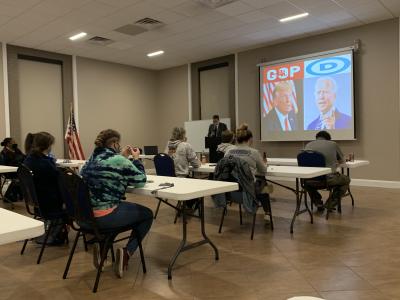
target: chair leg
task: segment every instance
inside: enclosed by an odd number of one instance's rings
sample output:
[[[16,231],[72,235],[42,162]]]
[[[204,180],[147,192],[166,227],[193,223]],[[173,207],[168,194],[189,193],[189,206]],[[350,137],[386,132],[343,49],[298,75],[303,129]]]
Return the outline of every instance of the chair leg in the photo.
[[[327,211],[326,216],[326,220],[328,220],[330,212],[330,208],[332,199],[332,191],[330,190],[327,202],[326,201]]]
[[[29,240],[27,238],[24,242],[23,246],[20,252],[21,255],[23,255],[26,247]]]
[[[115,263],[115,254],[113,245],[111,245],[110,249],[111,251],[112,263]]]
[[[221,233],[224,220],[224,218],[227,212],[227,206],[225,206],[222,213],[220,224],[218,233]]]
[[[97,273],[95,283],[93,289],[93,293],[96,293],[98,288],[99,282],[103,267],[105,261],[107,256],[108,251],[112,245],[113,240],[114,238],[109,237],[104,243],[102,248],[101,251],[101,259]]]
[[[239,213],[240,221],[240,225],[243,225],[242,210],[242,206],[239,202]]]
[[[341,197],[338,202],[338,213],[342,213],[341,204]]]
[[[255,225],[257,213],[256,211],[253,216],[252,228],[251,235],[251,240],[253,240],[254,235]]]
[[[74,242],[72,248],[71,248],[69,256],[66,267],[65,268],[63,276],[63,279],[66,279],[69,271],[70,265],[72,261],[73,256],[76,248],[77,243],[82,232],[78,231],[74,240]],[[83,234],[82,234],[84,238],[85,240],[85,235]]]
[[[159,200],[156,210],[154,214],[154,219],[156,219],[158,215],[161,203],[161,200]]]
[[[137,238],[138,244],[140,255],[142,266],[142,268],[144,275],[147,271],[146,266],[145,259],[143,251],[142,242],[141,244],[141,239],[139,238]]]
[[[54,221],[50,221],[50,224],[48,229],[45,235],[45,237],[37,260],[37,264],[40,264],[43,253],[45,248],[52,229],[54,227],[53,222]]]
[[[269,198],[267,202],[269,212],[270,222],[270,227],[273,232],[274,229],[272,214],[272,208],[271,203]]]
[[[88,252],[88,247],[87,242],[86,235],[82,233],[84,246],[85,252]]]

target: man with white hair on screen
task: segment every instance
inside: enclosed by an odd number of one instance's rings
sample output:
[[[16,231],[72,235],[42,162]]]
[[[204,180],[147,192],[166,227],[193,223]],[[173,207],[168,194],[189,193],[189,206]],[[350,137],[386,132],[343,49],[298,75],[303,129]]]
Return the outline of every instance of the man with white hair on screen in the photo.
[[[317,80],[315,87],[315,101],[317,106],[320,113],[318,117],[311,122],[307,127],[307,130],[342,129],[351,129],[351,120],[352,120],[350,116],[339,111],[335,106],[337,90],[337,86],[336,82],[333,78],[329,77],[322,77]]]

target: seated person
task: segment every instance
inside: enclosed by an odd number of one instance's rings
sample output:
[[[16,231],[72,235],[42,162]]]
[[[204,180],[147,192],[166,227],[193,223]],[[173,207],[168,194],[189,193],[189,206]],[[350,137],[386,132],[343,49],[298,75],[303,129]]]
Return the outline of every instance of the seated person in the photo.
[[[265,176],[267,172],[267,168],[258,150],[251,147],[253,141],[253,137],[252,132],[248,129],[248,125],[244,123],[236,131],[236,138],[237,144],[229,149],[225,154],[225,158],[226,157],[231,155],[237,157],[246,161],[249,165],[255,181],[256,193],[257,197],[261,203],[266,214],[265,217],[266,221],[268,219],[269,209],[267,203],[268,203],[269,195],[266,191],[267,182],[266,181]]]
[[[175,173],[177,177],[188,177],[189,173],[189,166],[196,168],[200,167],[201,163],[196,154],[196,153],[190,144],[186,142],[186,132],[184,128],[180,127],[174,127],[172,133],[171,137],[168,142],[166,152],[171,156],[174,161]],[[195,209],[197,201],[195,200],[190,200],[185,202],[187,208]]]
[[[221,139],[221,144],[219,144],[217,148],[217,152],[220,152],[225,153],[232,147],[234,147],[234,134],[233,132],[229,130],[226,130],[222,132]]]
[[[52,231],[47,242],[49,244],[60,244],[67,240],[68,233],[65,228],[65,213],[64,211],[58,184],[58,178],[59,174],[54,161],[51,157],[48,156],[55,141],[55,139],[50,133],[44,132],[40,132],[35,134],[31,144],[30,145],[30,151],[23,163],[32,171],[34,175],[33,178],[36,192],[40,206],[42,217],[53,220],[57,224]],[[37,239],[38,244],[43,240],[43,236]]]
[[[337,168],[340,163],[344,163],[344,157],[342,152],[336,142],[332,141],[329,133],[325,131],[321,131],[316,134],[316,140],[310,142],[305,146],[305,150],[310,150],[320,152],[325,158],[326,167],[332,168],[332,173],[327,176],[327,183],[328,187],[332,188],[332,199],[328,208],[331,209],[337,206],[342,196],[344,196],[348,189],[350,181],[349,177],[337,172]],[[306,188],[311,198],[311,200],[317,207],[319,211],[324,211],[324,206],[321,195],[318,191],[318,187],[312,182],[306,183]]]
[[[7,166],[12,166],[19,167],[24,160],[25,156],[19,148],[17,144],[13,138],[9,137],[3,140],[0,145],[3,146],[3,150],[1,152],[1,158],[2,162],[1,163]],[[11,179],[11,182],[4,196],[6,200],[13,202],[19,200],[17,199],[22,199],[22,193],[18,183],[17,177],[16,173],[8,173],[4,174],[7,179]]]
[[[138,149],[127,146],[121,150],[120,142],[121,138],[120,134],[116,130],[108,129],[100,132],[95,141],[95,148],[93,153],[90,158],[81,170],[81,174],[87,183],[91,196],[91,204],[93,208],[93,212],[100,229],[112,229],[127,226],[132,226],[133,233],[143,240],[152,225],[153,215],[150,209],[141,205],[123,200],[127,186],[142,187],[145,185],[147,179],[144,168],[139,159],[140,153]],[[138,247],[137,239],[132,239],[127,242],[126,248],[117,248],[116,261],[114,265],[114,270],[117,276],[121,278],[128,265],[128,261]],[[99,245],[95,243],[94,252],[94,262],[97,267],[99,263],[100,253]],[[127,159],[132,154],[132,160]]]

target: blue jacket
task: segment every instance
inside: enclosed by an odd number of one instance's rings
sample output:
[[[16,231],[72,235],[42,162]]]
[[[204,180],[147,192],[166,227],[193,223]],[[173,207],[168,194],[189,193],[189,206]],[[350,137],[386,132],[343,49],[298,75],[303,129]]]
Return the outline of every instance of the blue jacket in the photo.
[[[351,123],[352,119],[350,116],[343,113],[336,109],[335,112],[335,129],[351,129]],[[321,130],[322,128],[322,124],[319,116],[308,125],[307,130]]]

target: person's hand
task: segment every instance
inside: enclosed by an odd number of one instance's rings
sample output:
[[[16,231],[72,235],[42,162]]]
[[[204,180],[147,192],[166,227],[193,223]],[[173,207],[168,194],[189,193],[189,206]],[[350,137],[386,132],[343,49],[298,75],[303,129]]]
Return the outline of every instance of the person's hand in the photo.
[[[129,157],[130,154],[131,156],[131,148],[130,146],[126,146],[122,149],[121,154],[122,155],[127,158]]]
[[[332,116],[328,117],[324,117],[323,122],[325,124],[325,128],[328,129],[335,129],[335,118],[333,114]]]
[[[140,153],[140,152],[139,148],[135,147],[131,147],[131,153],[132,157],[136,160],[139,159]]]

